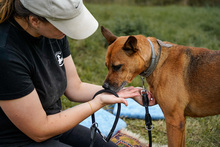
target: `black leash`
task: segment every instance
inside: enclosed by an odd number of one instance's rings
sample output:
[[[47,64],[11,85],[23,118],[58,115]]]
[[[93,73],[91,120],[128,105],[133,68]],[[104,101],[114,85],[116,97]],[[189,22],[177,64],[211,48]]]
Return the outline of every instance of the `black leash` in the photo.
[[[149,143],[149,147],[152,147],[152,136],[151,131],[153,127],[152,122],[151,115],[149,113],[149,108],[148,110],[149,102],[148,95],[147,91],[144,86],[144,78],[142,78],[143,90],[141,90],[141,92],[143,104],[145,108],[146,113],[145,114],[145,126],[146,130],[148,130]]]
[[[118,107],[116,117],[113,125],[107,137],[104,136],[98,128],[98,124],[99,123],[95,122],[95,116],[94,112],[91,116],[92,118],[92,126],[90,128],[91,132],[91,136],[90,147],[93,147],[94,145],[95,140],[96,136],[96,131],[98,131],[98,133],[102,136],[104,141],[106,142],[110,142],[108,141],[110,140],[115,129],[119,119],[120,115],[121,108],[121,104],[119,103],[118,102]],[[105,92],[110,93],[116,96],[117,97],[119,97],[116,92],[113,91],[108,89],[104,89],[99,91],[93,96],[93,99],[98,95]]]

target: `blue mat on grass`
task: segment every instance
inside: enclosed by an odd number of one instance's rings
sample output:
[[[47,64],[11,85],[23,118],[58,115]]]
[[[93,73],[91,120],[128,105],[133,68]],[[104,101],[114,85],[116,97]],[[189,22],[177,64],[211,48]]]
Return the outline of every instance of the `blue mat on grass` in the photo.
[[[121,117],[132,118],[141,119],[145,119],[145,107],[144,107],[140,105],[135,101],[133,99],[129,98],[128,100],[127,98],[128,104],[127,108],[126,106],[122,104],[121,107],[121,111],[120,115]],[[158,104],[157,105],[151,106],[149,106],[149,112],[153,120],[164,119],[164,116],[162,111]],[[116,103],[113,110],[113,114],[116,114],[118,105]]]
[[[107,111],[103,109],[101,109],[96,112],[95,113],[95,119],[98,124],[98,127],[103,135],[107,136],[111,129],[113,125],[115,119],[115,115],[114,115]],[[119,118],[119,120],[113,134],[114,135],[120,130],[123,128],[126,128],[126,122]],[[91,116],[89,116],[89,117],[80,123],[82,125],[88,128],[90,128],[92,124]]]

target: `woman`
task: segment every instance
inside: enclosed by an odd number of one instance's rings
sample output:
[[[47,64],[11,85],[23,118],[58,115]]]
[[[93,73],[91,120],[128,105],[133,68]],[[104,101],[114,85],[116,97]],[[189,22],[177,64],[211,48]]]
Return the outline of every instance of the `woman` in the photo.
[[[78,124],[90,115],[104,106],[109,104],[120,103],[127,105],[126,97],[132,97],[139,101],[141,100],[138,88],[129,87],[118,92],[119,98],[109,94],[104,93],[97,96],[92,100],[93,95],[103,87],[81,82],[71,56],[66,35],[74,39],[85,39],[94,33],[98,26],[97,22],[84,5],[81,0],[1,0],[0,13],[0,85],[0,146],[54,146],[89,146],[90,140],[90,130]],[[84,103],[64,111],[61,111],[61,104],[60,97],[64,94],[70,101],[80,102]],[[98,134],[94,146],[116,146],[111,142],[105,143]]]

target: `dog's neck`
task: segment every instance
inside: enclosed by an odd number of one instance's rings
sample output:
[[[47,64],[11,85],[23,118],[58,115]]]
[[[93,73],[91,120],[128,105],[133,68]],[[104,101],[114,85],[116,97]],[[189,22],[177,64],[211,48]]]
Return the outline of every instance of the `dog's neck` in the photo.
[[[146,70],[139,74],[142,76],[146,78],[150,76],[152,74],[156,67],[160,57],[161,51],[161,47],[159,43],[158,44],[159,46],[158,53],[159,54],[155,55],[155,49],[152,42],[148,39],[147,39],[150,44],[151,48],[152,55],[151,56],[151,62],[149,66]]]

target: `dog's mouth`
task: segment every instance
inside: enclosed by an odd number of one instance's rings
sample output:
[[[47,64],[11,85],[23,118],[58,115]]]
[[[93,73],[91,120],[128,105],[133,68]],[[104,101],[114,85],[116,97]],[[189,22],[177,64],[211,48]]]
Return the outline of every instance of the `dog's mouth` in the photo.
[[[103,88],[112,90],[113,91],[118,92],[119,91],[126,86],[128,82],[124,81],[123,81],[119,87],[115,86],[118,84],[114,83],[113,85],[109,85],[109,83],[105,83],[103,84]]]
[[[119,88],[114,91],[117,92],[119,91],[127,85],[127,82],[125,81],[123,81]]]

